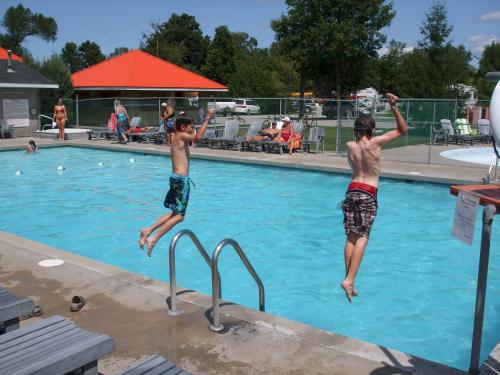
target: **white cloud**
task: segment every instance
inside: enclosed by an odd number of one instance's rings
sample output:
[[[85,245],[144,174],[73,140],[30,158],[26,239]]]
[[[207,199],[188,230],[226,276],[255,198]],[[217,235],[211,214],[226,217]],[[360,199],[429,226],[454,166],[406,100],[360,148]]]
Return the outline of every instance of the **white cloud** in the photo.
[[[488,13],[480,17],[480,20],[483,21],[500,21],[500,11],[496,11],[494,12]]]
[[[378,54],[380,57],[385,55],[389,52],[389,48],[386,46],[385,46],[378,50]],[[415,47],[411,46],[407,46],[402,50],[406,53],[412,52]]]
[[[472,51],[476,53],[482,54],[484,47],[492,43],[493,42],[500,42],[500,40],[497,36],[493,35],[488,35],[490,36],[478,34],[470,37],[469,36],[468,41],[473,45],[472,50]]]

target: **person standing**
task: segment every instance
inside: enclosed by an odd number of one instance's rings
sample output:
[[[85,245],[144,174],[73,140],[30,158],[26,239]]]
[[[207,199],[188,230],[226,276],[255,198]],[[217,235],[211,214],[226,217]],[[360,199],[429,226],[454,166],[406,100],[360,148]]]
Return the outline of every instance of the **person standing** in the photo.
[[[169,98],[167,102],[162,104],[162,111],[160,115],[162,121],[165,129],[166,135],[167,144],[171,145],[172,141],[172,134],[175,130],[175,106],[176,102],[174,98]]]
[[[352,297],[357,295],[355,287],[355,278],[361,263],[369,238],[370,233],[377,211],[377,195],[380,172],[380,154],[382,146],[407,132],[408,127],[397,106],[398,97],[390,93],[386,93],[391,109],[396,119],[397,129],[389,131],[379,136],[374,136],[376,124],[374,118],[365,115],[356,119],[354,126],[355,141],[347,142],[347,149],[348,159],[353,174],[351,183],[348,187],[342,207],[344,218],[344,228],[347,237],[344,252],[346,276],[341,285],[349,302],[352,303]]]
[[[58,140],[63,141],[65,140],[65,133],[64,131],[66,122],[68,121],[66,108],[65,107],[61,98],[59,98],[55,106],[54,107],[53,122],[55,122],[58,128]]]
[[[129,117],[127,112],[125,106],[122,105],[120,101],[117,101],[116,106],[116,113],[117,127],[119,142],[125,144],[128,142],[128,139],[125,132],[127,124],[129,123]]]

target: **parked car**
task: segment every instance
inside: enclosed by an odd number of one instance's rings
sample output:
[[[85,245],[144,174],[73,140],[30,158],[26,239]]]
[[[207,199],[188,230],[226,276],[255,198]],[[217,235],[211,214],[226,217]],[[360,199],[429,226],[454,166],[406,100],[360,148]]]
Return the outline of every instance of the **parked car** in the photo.
[[[311,113],[311,112],[316,110],[316,105],[313,100],[309,99],[304,99],[303,101],[304,109],[305,113]],[[293,112],[298,112],[300,109],[300,100],[293,100],[291,104],[290,110]]]
[[[328,100],[323,104],[322,109],[322,115],[323,115],[330,119],[337,119],[337,100]],[[340,109],[341,113],[341,118],[345,118],[349,119],[355,117],[355,106],[352,102],[348,101],[341,101]]]
[[[208,102],[207,104],[209,108],[211,107],[215,108],[217,113],[227,117],[228,114],[232,114],[235,113],[235,108],[236,104],[234,100],[229,98],[227,99],[223,98],[219,98],[215,100],[217,101],[212,102]]]
[[[235,104],[234,113],[247,114],[260,114],[261,110],[259,106],[255,100],[247,99],[236,99],[234,100]]]

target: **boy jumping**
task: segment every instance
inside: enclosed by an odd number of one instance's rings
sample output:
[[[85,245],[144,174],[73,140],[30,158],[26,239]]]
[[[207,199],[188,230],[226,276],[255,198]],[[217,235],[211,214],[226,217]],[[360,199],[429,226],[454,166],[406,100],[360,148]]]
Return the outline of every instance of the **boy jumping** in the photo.
[[[175,122],[175,131],[172,135],[171,151],[172,171],[169,182],[169,190],[165,197],[164,206],[172,210],[172,212],[162,216],[154,223],[149,227],[141,229],[139,243],[141,250],[147,244],[147,255],[150,256],[155,245],[159,239],[173,227],[177,224],[183,221],[189,198],[190,187],[189,170],[190,153],[189,150],[189,142],[197,140],[203,136],[210,119],[215,111],[215,108],[209,108],[199,131],[195,133],[193,119],[186,117],[178,117]],[[157,228],[158,230],[153,236],[149,237]]]
[[[380,171],[380,156],[381,146],[393,140],[407,132],[407,125],[397,107],[398,97],[390,93],[386,93],[391,109],[396,119],[397,129],[385,133],[379,136],[374,136],[376,124],[374,119],[369,116],[362,116],[355,120],[354,131],[355,141],[347,142],[348,158],[353,174],[352,180],[347,190],[345,199],[342,206],[344,217],[344,227],[347,238],[345,245],[345,262],[346,276],[341,285],[349,302],[352,303],[352,297],[357,295],[355,288],[355,278],[367,245],[372,224],[375,218],[377,209],[377,193]]]

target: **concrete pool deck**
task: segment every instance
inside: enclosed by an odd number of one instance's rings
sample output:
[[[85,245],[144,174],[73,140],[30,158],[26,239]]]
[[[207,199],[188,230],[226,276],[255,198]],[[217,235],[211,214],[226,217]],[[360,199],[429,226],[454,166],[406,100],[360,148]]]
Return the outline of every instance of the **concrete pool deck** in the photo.
[[[221,306],[221,321],[228,331],[219,335],[208,329],[212,298],[192,291],[184,291],[178,295],[178,306],[183,314],[173,317],[168,315],[165,301],[170,295],[167,284],[58,249],[0,231],[0,284],[17,294],[30,297],[43,307],[45,317],[57,314],[70,318],[77,324],[92,331],[110,334],[116,341],[116,350],[99,362],[99,371],[107,375],[116,373],[139,358],[156,353],[164,356],[194,374],[297,374],[302,373],[339,375],[362,374],[380,375],[399,374],[464,374],[462,371],[375,345],[232,304]],[[345,159],[333,157],[329,154],[284,156],[208,149],[192,149],[193,157],[345,173],[350,173]],[[384,161],[382,165],[384,177],[455,184],[462,183],[478,183],[484,175],[484,168],[425,165]],[[67,145],[159,154],[164,154],[168,148],[164,146],[137,144],[122,145],[104,141],[69,141],[61,144],[51,140],[38,140],[39,146],[44,147]],[[72,295],[83,295],[88,303],[80,312],[70,313],[69,308]],[[27,138],[0,141],[0,150],[15,149],[26,146]],[[62,266],[51,268],[38,267],[38,261],[50,258],[58,258],[66,261]],[[29,324],[38,318],[33,318],[22,323]],[[167,174],[170,166],[165,165]]]

